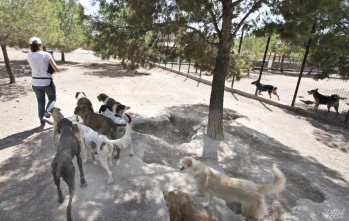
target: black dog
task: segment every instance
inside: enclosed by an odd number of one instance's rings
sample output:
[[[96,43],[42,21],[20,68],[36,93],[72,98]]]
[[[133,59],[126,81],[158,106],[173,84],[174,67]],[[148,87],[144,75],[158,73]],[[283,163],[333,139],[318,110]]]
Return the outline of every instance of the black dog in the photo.
[[[84,176],[82,165],[81,150],[80,144],[75,136],[72,122],[66,118],[62,118],[58,123],[57,128],[61,136],[57,148],[57,152],[53,160],[51,165],[53,178],[58,192],[58,202],[61,203],[64,201],[64,197],[60,188],[60,178],[62,177],[67,184],[69,189],[69,203],[67,209],[67,220],[72,221],[71,213],[72,201],[75,189],[75,168],[72,161],[75,155],[76,156],[79,169],[80,173],[80,178],[81,186],[83,187],[87,186]]]
[[[254,81],[250,84],[255,84],[257,88],[257,91],[258,95],[262,95],[261,92],[264,91],[268,91],[268,93],[271,99],[271,94],[273,94],[277,96],[278,98],[278,100],[280,100],[279,97],[277,93],[277,87],[276,87],[272,85],[266,85],[262,84],[257,80],[255,81]]]
[[[339,99],[346,99],[344,98],[339,97],[339,95],[335,94],[328,96],[323,95],[318,92],[318,89],[314,89],[314,90],[307,91],[309,95],[313,95],[315,102],[314,110],[317,111],[319,105],[322,104],[327,105],[328,113],[330,112],[330,108],[333,106],[338,116],[339,112],[338,113],[339,104]]]

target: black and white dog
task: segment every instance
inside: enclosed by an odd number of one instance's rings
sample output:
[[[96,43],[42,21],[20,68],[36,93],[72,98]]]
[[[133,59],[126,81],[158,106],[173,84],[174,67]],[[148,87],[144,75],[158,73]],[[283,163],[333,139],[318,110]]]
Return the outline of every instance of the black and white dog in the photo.
[[[124,117],[119,115],[120,114],[115,113],[106,105],[101,105],[100,110],[99,108],[99,113],[113,120],[113,122],[119,126],[126,126],[126,121]],[[128,123],[132,122],[131,121],[131,117],[127,114],[124,114],[126,115],[128,119]]]
[[[102,102],[111,110],[115,113],[121,116],[123,115],[124,111],[130,109],[130,107],[124,105],[119,102],[115,101],[114,99],[103,93],[102,93],[97,96],[98,101]]]

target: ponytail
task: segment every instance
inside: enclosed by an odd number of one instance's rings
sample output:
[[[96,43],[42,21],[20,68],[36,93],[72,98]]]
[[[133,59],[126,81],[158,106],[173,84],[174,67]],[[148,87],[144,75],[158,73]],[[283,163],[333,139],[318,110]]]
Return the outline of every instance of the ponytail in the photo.
[[[40,44],[39,44],[35,41],[31,44],[30,45],[31,52],[35,52],[39,50]]]

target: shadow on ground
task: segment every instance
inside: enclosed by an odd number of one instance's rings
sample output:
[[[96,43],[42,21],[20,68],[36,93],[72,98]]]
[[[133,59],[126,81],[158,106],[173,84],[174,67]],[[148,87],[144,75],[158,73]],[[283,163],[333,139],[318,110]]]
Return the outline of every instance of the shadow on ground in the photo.
[[[266,220],[270,221],[283,220],[279,218],[286,214],[292,214],[295,220],[325,220],[322,211],[329,207],[338,208],[348,208],[348,182],[336,171],[326,167],[311,157],[303,157],[299,153],[258,131],[233,123],[236,118],[244,117],[231,110],[224,110],[225,140],[219,141],[210,139],[205,134],[207,122],[208,105],[183,105],[166,109],[168,114],[152,118],[134,117],[134,133],[132,139],[132,144],[135,150],[135,156],[131,159],[126,151],[122,151],[120,158],[112,167],[114,183],[110,185],[106,184],[107,175],[99,165],[83,164],[88,187],[82,189],[78,184],[78,170],[76,170],[76,192],[73,203],[73,220],[116,220],[153,221],[169,219],[166,205],[162,197],[162,190],[178,189],[187,192],[195,190],[194,182],[185,173],[180,173],[178,161],[184,156],[197,153],[204,163],[232,177],[246,179],[259,183],[270,183],[273,179],[271,171],[272,164],[276,162],[287,178],[286,189],[278,196],[267,196],[268,213]],[[56,221],[65,219],[67,200],[60,206],[57,201],[57,195],[50,170],[50,165],[56,149],[53,145],[52,130],[47,130],[23,142],[15,142],[11,153],[8,148],[0,160],[0,215],[3,220],[45,220]],[[206,211],[220,220],[239,220],[225,214],[232,211],[240,213],[239,204],[228,203],[228,207],[220,207],[216,204],[215,208]],[[296,214],[300,202],[305,202],[302,208],[306,208],[313,218],[304,218],[304,213]],[[26,131],[7,139],[22,139],[34,131]],[[203,210],[198,204],[208,198],[193,197],[199,210]],[[63,192],[67,198],[68,193],[65,183],[62,182]],[[317,206],[314,210],[313,205]]]

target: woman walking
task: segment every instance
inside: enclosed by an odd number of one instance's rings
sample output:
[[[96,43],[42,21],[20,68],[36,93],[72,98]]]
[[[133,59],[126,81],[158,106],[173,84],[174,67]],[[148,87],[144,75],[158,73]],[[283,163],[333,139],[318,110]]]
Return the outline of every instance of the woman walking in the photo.
[[[31,37],[29,41],[31,52],[28,52],[27,59],[32,71],[32,87],[36,95],[37,100],[38,104],[38,114],[40,122],[40,126],[44,127],[46,122],[52,124],[51,122],[43,117],[49,118],[50,116],[49,112],[55,104],[56,98],[56,89],[52,77],[53,72],[58,72],[59,70],[51,54],[48,52],[43,51],[42,42],[38,37]],[[45,108],[46,100],[45,94],[48,98],[48,102]],[[49,70],[50,65],[54,71]]]

